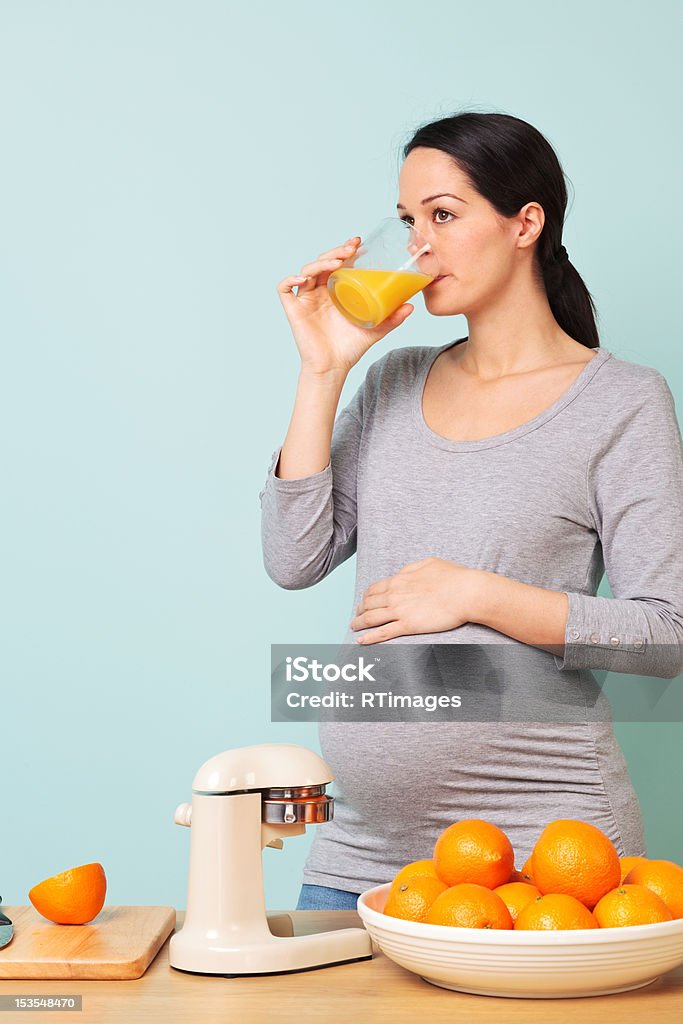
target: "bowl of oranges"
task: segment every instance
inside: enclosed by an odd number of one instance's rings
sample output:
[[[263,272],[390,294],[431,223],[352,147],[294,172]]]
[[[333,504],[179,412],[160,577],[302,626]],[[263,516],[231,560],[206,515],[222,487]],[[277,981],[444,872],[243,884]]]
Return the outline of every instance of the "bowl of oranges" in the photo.
[[[356,908],[373,941],[389,958],[434,986],[476,994],[528,998],[551,998],[604,995],[643,987],[683,962],[683,866],[672,861],[620,856],[608,836],[592,824],[574,819],[558,819],[546,824],[522,870],[515,870],[513,847],[503,830],[489,820],[467,819],[452,824],[438,836],[431,857],[405,865],[391,881],[360,894]]]

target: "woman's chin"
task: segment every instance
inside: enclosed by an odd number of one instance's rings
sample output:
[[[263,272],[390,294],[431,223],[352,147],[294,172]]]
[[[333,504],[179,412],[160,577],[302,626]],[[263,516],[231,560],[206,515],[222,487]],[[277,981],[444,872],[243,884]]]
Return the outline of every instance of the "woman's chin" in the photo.
[[[463,312],[460,303],[454,302],[453,297],[443,296],[434,296],[423,292],[425,307],[430,314],[437,316],[448,316],[457,315]]]

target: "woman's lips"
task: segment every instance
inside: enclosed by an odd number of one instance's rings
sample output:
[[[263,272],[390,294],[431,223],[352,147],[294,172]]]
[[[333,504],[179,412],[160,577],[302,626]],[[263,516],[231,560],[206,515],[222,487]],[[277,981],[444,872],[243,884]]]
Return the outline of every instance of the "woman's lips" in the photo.
[[[430,287],[435,284],[447,277],[449,275],[439,275],[439,276],[433,279],[427,287]]]

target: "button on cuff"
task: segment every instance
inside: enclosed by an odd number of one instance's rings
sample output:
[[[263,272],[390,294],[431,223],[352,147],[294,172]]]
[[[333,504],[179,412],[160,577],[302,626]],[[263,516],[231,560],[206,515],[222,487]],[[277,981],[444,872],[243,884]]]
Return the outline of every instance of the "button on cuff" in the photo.
[[[586,634],[582,634],[581,630],[573,625],[568,625],[566,631],[566,643],[579,645],[584,644],[590,644],[605,649],[618,650],[625,653],[632,652],[642,654],[646,651],[647,644],[646,638],[641,637],[632,637],[622,634],[610,634],[604,635],[597,631]]]

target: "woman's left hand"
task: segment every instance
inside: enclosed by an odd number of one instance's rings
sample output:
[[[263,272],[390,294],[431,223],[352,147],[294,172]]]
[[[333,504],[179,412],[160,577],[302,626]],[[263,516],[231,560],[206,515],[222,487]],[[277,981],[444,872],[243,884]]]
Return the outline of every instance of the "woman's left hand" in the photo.
[[[352,630],[369,629],[356,643],[371,644],[406,635],[439,632],[456,628],[467,622],[476,621],[487,572],[435,557],[430,557],[406,565],[395,575],[375,582],[367,588],[355,610],[355,616],[349,625]]]

